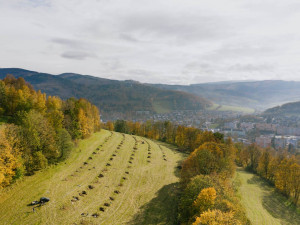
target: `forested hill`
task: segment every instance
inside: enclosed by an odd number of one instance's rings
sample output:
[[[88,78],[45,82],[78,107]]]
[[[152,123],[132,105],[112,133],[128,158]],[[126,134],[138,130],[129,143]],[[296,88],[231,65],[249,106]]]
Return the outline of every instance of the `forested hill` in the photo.
[[[283,105],[271,108],[266,110],[265,113],[266,114],[287,115],[291,115],[295,114],[299,115],[300,111],[300,101],[296,102],[287,103]]]
[[[7,74],[11,74],[17,77],[22,77],[33,85],[36,90],[41,90],[50,95],[56,95],[64,99],[72,97],[80,98],[81,97],[86,98],[99,107],[103,115],[113,112],[123,112],[124,114],[136,111],[146,111],[159,112],[163,107],[163,111],[180,110],[188,110],[203,109],[207,106],[211,105],[210,101],[198,96],[189,93],[185,93],[180,91],[166,90],[132,81],[121,81],[99,78],[91,76],[70,73],[66,73],[59,75],[55,75],[13,68],[8,68],[4,69],[0,69],[0,78],[4,78]]]
[[[278,105],[294,101],[300,101],[300,82],[291,81],[273,80],[268,80],[264,81],[249,81],[245,82],[241,81],[223,82],[208,83],[188,85],[169,85],[157,84],[152,86],[170,90],[175,90],[184,91],[192,94],[199,95],[209,100],[222,105],[233,105],[254,108],[260,110],[265,110],[268,108]]]

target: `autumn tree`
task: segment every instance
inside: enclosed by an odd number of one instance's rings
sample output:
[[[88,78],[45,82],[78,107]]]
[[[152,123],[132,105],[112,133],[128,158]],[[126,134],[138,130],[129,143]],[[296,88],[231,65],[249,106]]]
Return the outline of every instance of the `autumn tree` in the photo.
[[[242,225],[242,223],[238,220],[234,218],[234,212],[223,212],[219,210],[208,210],[201,214],[200,217],[197,217],[195,223],[194,221],[193,225]]]
[[[201,190],[201,191],[197,197],[193,204],[196,209],[201,213],[207,210],[212,208],[214,206],[217,195],[215,188],[211,187],[210,188],[206,188]]]
[[[21,168],[20,154],[20,150],[17,145],[18,140],[15,139],[15,137],[10,137],[9,130],[14,128],[10,127],[8,127],[13,125],[8,125],[8,126],[4,126],[0,127],[0,187],[4,187],[8,185],[12,180],[15,175],[16,171],[20,166]]]

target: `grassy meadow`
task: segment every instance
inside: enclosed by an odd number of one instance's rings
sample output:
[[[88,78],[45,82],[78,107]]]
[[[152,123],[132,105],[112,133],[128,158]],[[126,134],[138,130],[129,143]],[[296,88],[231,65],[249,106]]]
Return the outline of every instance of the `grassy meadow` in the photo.
[[[80,141],[78,145],[67,160],[21,180],[9,187],[0,191],[0,224],[105,224],[173,224],[175,219],[178,184],[179,179],[177,165],[185,156],[157,142],[140,137],[102,130],[101,132],[94,134],[88,139]],[[26,206],[31,202],[44,196],[50,198],[50,202],[43,206],[35,208],[35,213],[32,206]]]
[[[246,114],[250,114],[255,112],[256,111],[252,108],[243,107],[239,106],[222,105],[216,104],[214,104],[210,107],[206,109],[208,110],[225,111],[241,112]]]
[[[283,196],[275,191],[275,189],[269,185],[266,181],[254,174],[247,172],[242,169],[238,169],[236,178],[240,183],[239,193],[241,198],[241,204],[245,207],[248,219],[250,220],[253,225],[273,225],[288,224],[293,225],[300,224],[300,211],[291,206],[289,201]]]

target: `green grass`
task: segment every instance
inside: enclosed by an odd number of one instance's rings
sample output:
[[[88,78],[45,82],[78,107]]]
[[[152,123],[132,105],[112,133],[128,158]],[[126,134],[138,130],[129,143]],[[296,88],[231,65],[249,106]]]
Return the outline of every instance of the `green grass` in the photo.
[[[152,106],[155,112],[158,113],[170,113],[168,112],[172,111],[172,107],[170,102],[168,101],[159,101],[155,100],[154,102],[153,100]]]
[[[185,156],[159,143],[136,136],[138,150],[134,151],[135,139],[130,135],[125,135],[124,143],[118,150],[117,147],[124,137],[119,133],[113,133],[112,137],[97,151],[96,149],[103,143],[106,137],[110,136],[110,132],[103,130],[88,139],[81,141],[66,161],[39,172],[18,182],[10,187],[0,191],[0,218],[1,224],[99,224],[173,224],[176,206],[179,177],[176,166]],[[48,197],[52,200],[44,206],[36,208],[35,213],[27,204],[43,196]],[[141,141],[146,140],[151,147],[151,163],[147,162],[148,150],[148,144]],[[73,196],[79,197],[79,201],[71,202]],[[94,213],[99,213],[99,218],[90,217]],[[83,197],[79,196],[83,190],[88,194]],[[104,207],[106,212],[99,211],[99,207]],[[88,217],[83,217],[80,213],[88,213]],[[132,165],[128,162],[133,153]],[[166,154],[167,161],[163,161],[163,154]],[[93,189],[89,190],[88,185],[94,185]],[[105,176],[101,178],[97,178],[100,173]],[[104,203],[109,203],[110,207],[105,207]],[[111,162],[112,153],[116,155]],[[115,189],[121,192],[115,195]],[[84,167],[83,162],[89,162]],[[108,162],[112,166],[105,166]],[[111,196],[115,200],[109,200]],[[92,156],[92,160],[87,159]],[[126,180],[121,179],[126,176]],[[120,182],[124,186],[119,186]],[[129,164],[133,167],[128,168]]]
[[[245,171],[241,169],[238,169],[236,179],[240,181],[239,193],[241,197],[241,204],[245,207],[248,219],[250,220],[253,225],[267,225],[294,224],[292,225],[300,224],[300,215],[299,211],[292,206],[290,204],[285,197],[278,193],[265,181],[256,175]]]
[[[211,110],[224,111],[228,111],[239,112],[246,113],[250,114],[255,112],[256,111],[252,108],[243,107],[237,106],[223,105],[219,105],[214,103],[211,107],[207,108],[207,110]]]

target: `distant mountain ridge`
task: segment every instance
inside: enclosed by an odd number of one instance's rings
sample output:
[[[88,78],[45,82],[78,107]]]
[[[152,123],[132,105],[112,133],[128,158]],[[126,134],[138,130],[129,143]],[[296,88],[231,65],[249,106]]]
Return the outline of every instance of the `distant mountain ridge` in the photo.
[[[41,90],[49,95],[54,95],[59,96],[64,99],[72,97],[80,98],[82,97],[87,99],[99,107],[102,114],[108,117],[112,113],[116,112],[120,113],[124,116],[129,113],[136,111],[140,111],[163,112],[175,110],[195,110],[204,109],[212,104],[210,101],[198,96],[180,91],[167,90],[139,83],[131,80],[123,81],[113,80],[95,77],[87,75],[83,75],[72,73],[64,73],[59,75],[55,75],[15,68],[6,68],[4,69],[0,69],[0,78],[3,79],[7,74],[11,74],[17,77],[22,77],[33,85],[36,90],[40,89]]]
[[[172,90],[177,90],[186,92],[201,96],[209,100],[222,105],[231,105],[255,108],[255,109],[264,110],[271,107],[293,101],[300,101],[300,82],[293,81],[271,80],[267,80],[265,81],[227,82],[205,83],[201,84],[185,85],[173,85],[157,84],[153,84],[153,86],[165,89]]]

